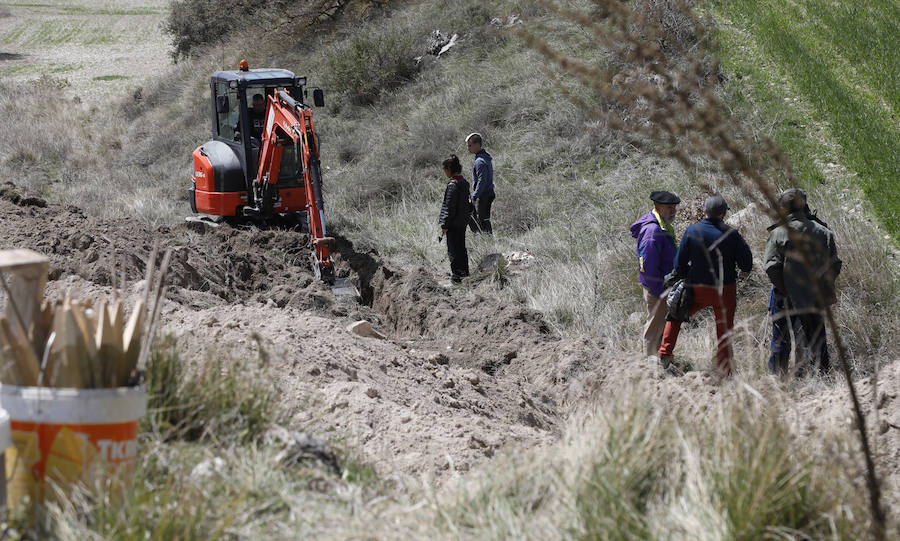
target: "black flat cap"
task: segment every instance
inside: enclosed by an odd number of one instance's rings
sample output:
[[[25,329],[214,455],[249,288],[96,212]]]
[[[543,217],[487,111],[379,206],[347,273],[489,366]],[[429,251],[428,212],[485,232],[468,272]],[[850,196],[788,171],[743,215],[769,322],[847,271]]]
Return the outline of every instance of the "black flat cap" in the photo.
[[[650,195],[650,199],[654,202],[660,204],[680,204],[681,201],[679,197],[672,193],[667,191],[653,191]]]

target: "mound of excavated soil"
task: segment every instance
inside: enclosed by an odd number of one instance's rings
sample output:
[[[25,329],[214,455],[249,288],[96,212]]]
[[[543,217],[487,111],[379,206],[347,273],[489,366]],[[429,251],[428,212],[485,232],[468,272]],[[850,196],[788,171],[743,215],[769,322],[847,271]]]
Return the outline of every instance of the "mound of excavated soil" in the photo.
[[[47,296],[112,296],[124,273],[126,283],[120,294],[130,303],[140,295],[153,242],[172,249],[167,298],[162,313],[163,332],[176,336],[181,357],[192,364],[223,357],[248,360],[269,359],[282,402],[300,429],[320,431],[359,450],[384,475],[443,475],[465,469],[509,449],[546,444],[556,438],[570,406],[615,396],[624,389],[642,388],[661,406],[687,408],[703,416],[713,396],[743,383],[736,381],[723,386],[706,373],[690,372],[676,379],[638,356],[607,353],[587,339],[563,340],[551,333],[540,314],[517,304],[503,304],[490,294],[488,282],[446,288],[425,268],[404,268],[380,260],[375,252],[357,252],[347,240],[339,238],[334,250],[338,276],[350,277],[361,293],[361,302],[336,299],[329,288],[315,280],[308,266],[307,237],[297,231],[188,224],[154,229],[126,221],[111,222],[87,216],[76,208],[53,205],[22,194],[9,184],[0,187],[0,249],[30,248],[48,255],[53,262]],[[900,419],[897,406],[900,393],[900,363],[882,369],[876,395],[870,378],[858,383],[869,416],[879,467],[892,488],[900,482]],[[762,391],[765,396],[782,396],[786,417],[815,443],[832,430],[850,430],[845,386],[839,382],[827,388],[800,387],[788,393]],[[388,339],[361,338],[345,330],[347,324],[361,318],[369,319]],[[897,490],[890,490],[885,498],[897,502]]]
[[[537,445],[554,439],[559,416],[552,390],[534,383],[533,374],[523,367],[557,349],[560,340],[550,335],[540,315],[525,308],[499,305],[465,289],[441,287],[423,268],[407,271],[385,267],[374,254],[354,253],[351,243],[339,238],[335,258],[339,276],[350,276],[363,294],[362,304],[335,299],[329,287],[315,280],[308,266],[308,237],[296,231],[188,224],[153,229],[133,222],[111,222],[86,215],[76,208],[53,205],[21,195],[11,184],[0,189],[0,249],[29,248],[45,254],[52,260],[48,296],[112,296],[124,273],[126,283],[120,294],[130,303],[139,297],[154,241],[172,250],[167,280],[168,294],[162,312],[163,332],[175,335],[182,358],[193,363],[224,356],[236,359],[259,359],[261,348],[273,364],[282,401],[302,427],[333,432],[332,437],[352,443],[385,474],[461,471],[512,444]],[[389,339],[362,338],[346,331],[346,324],[361,317],[369,318]]]
[[[49,256],[51,260],[50,280],[74,274],[99,285],[112,285],[121,281],[121,276],[130,281],[142,279],[155,241],[161,250],[172,249],[172,255],[167,274],[173,299],[192,307],[223,305],[239,301],[273,302],[278,306],[293,306],[302,308],[325,307],[333,302],[326,287],[316,281],[306,264],[308,237],[295,231],[285,230],[233,229],[229,227],[214,228],[195,224],[151,229],[139,224],[126,221],[107,221],[87,216],[75,207],[50,205],[38,198],[21,196],[12,185],[6,184],[0,191],[0,203],[5,218],[0,224],[0,233],[4,247],[27,247]]]

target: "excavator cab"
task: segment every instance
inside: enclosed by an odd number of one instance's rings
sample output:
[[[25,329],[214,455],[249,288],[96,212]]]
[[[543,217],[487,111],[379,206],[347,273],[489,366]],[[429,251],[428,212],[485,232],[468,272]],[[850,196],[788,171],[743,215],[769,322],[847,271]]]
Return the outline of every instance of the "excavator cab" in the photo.
[[[218,222],[225,219],[242,217],[257,220],[267,220],[278,215],[295,214],[312,238],[314,270],[326,278],[333,275],[330,257],[330,247],[333,241],[325,232],[321,171],[317,136],[314,127],[311,109],[303,102],[306,95],[306,79],[284,69],[250,69],[243,60],[238,70],[215,72],[210,79],[212,139],[193,151],[194,168],[189,196],[192,211],[203,216],[187,218],[192,221]],[[322,89],[314,89],[313,101],[316,106],[324,105]],[[261,112],[260,99],[265,100],[265,110]]]
[[[242,69],[215,72],[210,79],[212,139],[194,151],[204,157],[200,162],[210,162],[214,177],[211,182],[203,168],[195,168],[190,195],[191,208],[193,212],[219,217],[240,217],[244,207],[253,205],[251,190],[252,184],[258,173],[258,162],[261,142],[253,126],[264,121],[253,113],[252,96],[259,94],[265,99],[282,90],[287,92],[302,104],[305,96],[306,77],[297,77],[292,71],[280,69]],[[303,179],[295,149],[291,147],[284,150],[277,184],[278,188],[302,188]],[[313,98],[321,97],[321,91],[317,88]]]

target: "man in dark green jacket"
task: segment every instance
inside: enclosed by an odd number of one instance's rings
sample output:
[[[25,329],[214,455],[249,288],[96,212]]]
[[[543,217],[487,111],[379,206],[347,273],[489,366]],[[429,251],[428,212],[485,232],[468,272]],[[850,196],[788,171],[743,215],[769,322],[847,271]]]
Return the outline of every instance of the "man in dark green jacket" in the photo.
[[[808,363],[819,368],[820,372],[827,372],[830,367],[823,313],[825,307],[836,302],[835,281],[841,270],[842,262],[838,257],[833,233],[828,228],[809,218],[806,194],[801,190],[792,188],[785,191],[779,198],[779,205],[788,215],[786,222],[772,227],[766,246],[764,268],[774,287],[772,298],[782,298],[783,309],[775,313],[777,337],[773,332],[772,354],[770,369],[775,372],[785,372],[790,349],[790,329],[804,337],[808,348]],[[806,364],[802,362],[798,353],[798,366],[800,372],[804,371]]]

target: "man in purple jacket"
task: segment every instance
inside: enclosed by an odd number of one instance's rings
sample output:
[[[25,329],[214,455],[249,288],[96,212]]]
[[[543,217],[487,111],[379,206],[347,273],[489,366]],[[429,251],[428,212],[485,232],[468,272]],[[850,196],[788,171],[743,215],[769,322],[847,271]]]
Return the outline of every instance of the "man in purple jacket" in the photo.
[[[649,356],[657,354],[661,343],[667,309],[663,294],[665,290],[665,276],[672,271],[677,248],[674,226],[672,224],[677,211],[677,206],[681,201],[676,195],[667,191],[654,191],[649,195],[654,204],[654,209],[637,220],[630,228],[633,237],[637,239],[636,253],[638,258],[640,279],[648,314],[648,319],[644,326],[643,333],[644,353]]]

